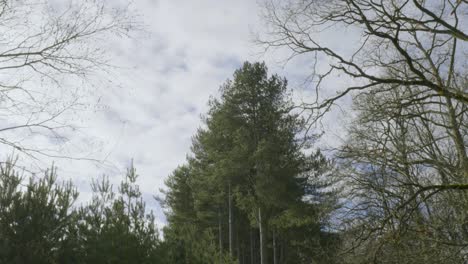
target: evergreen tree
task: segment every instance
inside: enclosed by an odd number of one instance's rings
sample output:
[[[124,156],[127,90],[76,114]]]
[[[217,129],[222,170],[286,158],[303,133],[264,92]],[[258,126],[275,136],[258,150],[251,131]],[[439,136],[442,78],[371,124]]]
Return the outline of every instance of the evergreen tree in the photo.
[[[56,169],[53,167],[45,172],[41,178],[31,177],[25,180],[14,168],[14,163],[10,160],[0,166],[0,263],[58,263],[62,261],[75,259],[72,237],[72,231],[76,218],[72,206],[78,194],[70,182],[61,184],[57,183]]]
[[[83,263],[114,263],[118,264],[122,263],[158,263],[159,236],[158,231],[154,224],[154,215],[146,212],[146,207],[141,195],[142,195],[136,182],[138,176],[134,167],[131,165],[119,187],[117,195],[113,190],[109,182],[105,177],[99,182],[93,183],[93,189],[95,193],[92,201],[89,205],[81,209],[80,233],[84,249]]]
[[[327,162],[320,153],[310,156],[305,155],[299,143],[299,134],[302,128],[302,119],[290,112],[292,104],[287,89],[287,81],[275,75],[269,76],[265,63],[246,63],[235,72],[233,80],[227,81],[221,88],[221,98],[210,100],[210,109],[204,120],[205,126],[198,131],[193,140],[192,153],[188,158],[188,165],[176,170],[167,182],[166,204],[169,209],[168,216],[171,235],[176,237],[180,235],[175,233],[181,226],[193,228],[199,234],[207,233],[212,234],[212,243],[217,246],[220,254],[227,253],[241,263],[257,262],[266,263],[309,263],[312,255],[295,250],[300,243],[309,249],[322,243],[323,232],[322,227],[325,210],[318,209],[325,201],[326,194],[317,191],[313,194],[324,199],[306,202],[304,198],[312,196],[311,192],[321,188],[309,173],[315,168],[317,173],[322,174],[331,166],[324,166]],[[294,234],[308,234],[294,239]],[[323,252],[315,252],[314,258]],[[185,239],[183,243],[194,243]]]

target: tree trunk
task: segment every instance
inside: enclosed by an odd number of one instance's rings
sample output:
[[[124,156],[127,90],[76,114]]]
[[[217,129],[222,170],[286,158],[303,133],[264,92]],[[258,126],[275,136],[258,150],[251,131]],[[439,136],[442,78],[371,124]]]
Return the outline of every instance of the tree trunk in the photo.
[[[238,241],[237,248],[237,257],[238,261],[241,261],[241,249]]]
[[[218,209],[218,224],[219,240],[219,246],[220,254],[221,256],[223,251],[222,234],[222,220],[221,209]]]
[[[466,151],[464,140],[462,134],[460,130],[460,125],[457,119],[457,116],[451,98],[446,98],[450,121],[452,129],[452,135],[456,150],[459,157],[459,163],[464,174],[462,181],[468,179],[468,155]]]
[[[285,256],[285,246],[282,240],[280,240],[281,244],[280,242],[280,263],[283,263],[286,257]]]
[[[260,250],[260,263],[262,264],[266,264],[266,259],[264,247],[265,247],[264,242],[264,228],[262,218],[261,209],[259,206],[258,211],[258,216],[259,234],[259,240],[260,246],[259,244]]]
[[[252,228],[250,228],[250,260],[251,264],[254,264],[255,261],[254,256],[255,258],[254,249],[254,240]]]
[[[273,264],[277,264],[277,252],[276,248],[277,250],[276,239],[276,233],[274,229],[273,230]]]
[[[233,255],[233,222],[232,203],[231,186],[231,182],[229,179],[228,186],[228,198],[229,216],[229,253],[232,258]]]

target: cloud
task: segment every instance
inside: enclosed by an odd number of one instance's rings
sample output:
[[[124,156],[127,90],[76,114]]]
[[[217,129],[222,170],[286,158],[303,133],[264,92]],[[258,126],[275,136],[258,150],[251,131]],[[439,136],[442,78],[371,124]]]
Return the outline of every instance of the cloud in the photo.
[[[283,51],[265,56],[259,55],[258,50],[252,42],[251,32],[259,29],[258,7],[254,0],[229,1],[203,0],[136,0],[133,7],[146,27],[148,34],[132,39],[109,39],[108,47],[112,64],[118,67],[110,76],[96,76],[95,89],[92,100],[99,101],[98,107],[89,108],[80,113],[79,132],[66,134],[78,156],[84,153],[89,157],[105,161],[101,163],[75,160],[55,160],[62,177],[74,179],[82,194],[82,202],[90,197],[90,179],[106,173],[115,186],[121,180],[132,157],[140,177],[138,181],[148,206],[154,210],[160,223],[166,223],[161,209],[153,197],[164,185],[164,181],[174,168],[183,163],[190,150],[191,139],[200,123],[200,116],[207,111],[207,102],[210,96],[217,96],[219,86],[246,60],[265,60],[270,67],[271,72],[276,72],[289,78],[297,99],[308,100],[313,96],[312,90],[303,89],[303,81],[309,73],[313,63],[306,57],[291,61],[286,67],[278,63],[287,54]],[[326,139],[331,142],[336,139]]]

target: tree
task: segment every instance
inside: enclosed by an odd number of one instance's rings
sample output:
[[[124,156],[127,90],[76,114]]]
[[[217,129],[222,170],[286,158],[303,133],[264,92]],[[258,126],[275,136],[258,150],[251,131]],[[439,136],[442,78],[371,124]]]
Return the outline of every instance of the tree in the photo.
[[[63,157],[63,151],[53,147],[66,145],[68,139],[65,134],[76,129],[70,121],[69,115],[85,107],[83,98],[97,91],[92,91],[92,74],[103,73],[109,66],[104,44],[110,36],[126,36],[137,27],[128,10],[108,7],[102,1],[96,0],[75,2],[69,1],[55,3],[39,0],[16,1],[10,0],[1,0],[0,5],[0,26],[2,46],[0,50],[0,118],[2,122],[0,129],[0,143],[5,147],[9,147],[27,156],[35,158],[44,157]],[[39,144],[37,139],[43,137],[54,141],[54,146],[49,145]]]
[[[44,176],[38,180],[31,176],[25,187],[23,179],[14,169],[14,163],[10,160],[0,166],[0,261],[4,263],[59,263],[63,261],[72,261],[76,257],[74,253],[72,232],[76,221],[76,213],[72,208],[73,203],[76,199],[78,194],[76,190],[70,183],[57,184],[56,168],[52,168],[45,172]]]
[[[240,190],[248,200],[250,213],[258,224],[259,232],[259,246],[261,263],[268,263],[266,250],[267,226],[270,214],[274,214],[274,208],[299,198],[295,176],[298,172],[301,157],[298,147],[294,140],[298,127],[297,118],[288,115],[290,104],[286,98],[286,81],[276,76],[268,77],[266,66],[258,63],[254,64],[245,63],[242,68],[234,73],[234,80],[223,87],[222,99],[227,116],[231,116],[234,134],[234,144],[242,149],[245,159],[245,163],[236,165],[235,167],[243,167],[247,175],[235,175],[247,178]],[[246,186],[251,183],[251,187]]]
[[[234,79],[226,82],[221,88],[221,98],[210,100],[210,109],[204,120],[204,125],[193,138],[192,153],[188,158],[187,165],[175,170],[167,182],[166,203],[169,207],[168,217],[169,223],[168,229],[185,253],[181,259],[196,255],[192,239],[185,236],[194,232],[200,237],[207,237],[203,234],[218,234],[217,239],[211,238],[211,243],[217,246],[220,254],[216,257],[222,259],[224,251],[241,263],[283,263],[307,263],[324,253],[316,246],[322,242],[324,220],[328,213],[320,209],[323,201],[309,199],[313,196],[324,198],[326,193],[314,192],[321,188],[311,174],[326,174],[330,168],[325,169],[327,161],[319,154],[308,156],[303,153],[301,141],[296,137],[302,128],[302,120],[296,115],[290,113],[291,102],[287,90],[286,80],[275,75],[269,76],[265,63],[246,63],[234,73]],[[317,249],[313,254],[306,253],[304,248]],[[294,238],[294,234],[303,233],[300,238]],[[297,244],[303,244],[303,248],[297,250]],[[309,213],[306,220],[302,219]]]
[[[466,24],[466,1],[398,1],[369,1],[365,0],[327,1],[268,1],[265,6],[265,18],[271,34],[259,41],[267,47],[289,47],[293,54],[316,58],[315,78],[317,92],[323,92],[337,75],[348,79],[336,95],[301,106],[310,111],[310,126],[317,121],[345,96],[352,94],[357,117],[348,131],[349,137],[337,154],[340,161],[342,183],[345,187],[341,197],[349,201],[343,214],[345,251],[352,256],[345,260],[352,263],[372,262],[393,263],[421,263],[462,262],[466,254],[466,197],[468,172],[466,111],[468,94],[466,90],[465,49],[467,40],[463,25]],[[321,37],[333,30],[340,30],[344,28],[360,34],[356,39],[360,45],[350,46],[351,51],[341,53],[337,46],[325,42]]]
[[[269,34],[257,40],[267,48],[280,47],[289,47],[294,56],[305,54],[328,59],[329,65],[321,64],[318,60],[314,71],[317,82],[316,90],[320,91],[326,78],[331,78],[340,74],[349,78],[351,85],[342,87],[337,95],[321,101],[317,98],[317,102],[303,105],[313,111],[314,117],[320,117],[339,99],[353,92],[368,92],[374,87],[383,85],[405,87],[405,89],[419,91],[419,95],[428,98],[443,96],[464,104],[468,103],[468,94],[464,88],[463,59],[463,47],[468,39],[463,27],[466,19],[466,10],[467,6],[465,1],[423,1],[419,0],[403,1],[398,0],[384,1],[353,0],[339,1],[325,1],[317,0],[299,1],[293,0],[288,2],[265,1],[265,13],[264,18],[267,25]],[[321,43],[317,32],[325,33],[340,28],[354,30],[361,36],[357,38],[359,45],[351,46],[352,51],[341,54],[326,43]],[[405,78],[396,77],[388,72],[406,72]]]
[[[165,197],[162,201],[163,205],[167,209],[166,213],[168,224],[164,229],[164,242],[163,246],[165,263],[195,263],[199,264],[208,263],[232,263],[232,259],[229,255],[222,251],[222,247],[217,248],[213,234],[209,228],[210,224],[210,217],[206,217],[207,210],[200,206],[196,206],[194,196],[197,191],[199,197],[210,184],[205,184],[203,189],[194,189],[192,182],[194,179],[194,168],[189,165],[180,166],[172,173],[166,181],[166,185],[168,189],[165,193]],[[213,211],[217,214],[217,208]]]
[[[358,122],[350,129],[350,139],[339,154],[350,168],[344,177],[346,184],[349,188],[347,198],[354,201],[354,205],[350,206],[351,216],[346,222],[350,222],[356,232],[361,232],[360,241],[372,239],[375,250],[369,257],[384,257],[390,263],[439,263],[451,259],[454,264],[463,260],[463,250],[467,238],[465,229],[466,219],[465,213],[468,203],[464,186],[466,182],[465,171],[461,168],[452,134],[453,127],[442,124],[450,124],[448,110],[443,107],[444,101],[440,101],[441,107],[436,110],[423,103],[403,104],[405,96],[404,91],[396,89],[377,95],[364,95],[355,102],[360,111]],[[381,252],[394,252],[383,256]],[[392,243],[390,238],[395,239],[398,243]],[[459,116],[465,115],[460,111]]]
[[[46,171],[43,177],[38,178],[33,174],[27,178],[16,173],[14,163],[10,160],[0,165],[0,263],[7,263],[167,263],[157,228],[154,222],[154,215],[147,211],[136,181],[137,175],[133,165],[129,168],[125,177],[120,186],[118,194],[114,193],[109,182],[105,177],[99,182],[95,182],[93,186],[95,193],[93,200],[87,205],[77,206],[73,204],[78,197],[78,193],[71,182],[59,183],[55,166]]]
[[[94,182],[93,189],[95,194],[90,204],[80,209],[80,223],[79,228],[81,243],[84,252],[82,257],[83,263],[162,263],[160,248],[159,234],[154,222],[154,214],[146,212],[146,207],[141,195],[142,195],[136,182],[138,176],[135,169],[132,164],[128,170],[123,181],[121,183],[118,192],[118,196],[113,192],[112,187],[105,177],[99,182]]]

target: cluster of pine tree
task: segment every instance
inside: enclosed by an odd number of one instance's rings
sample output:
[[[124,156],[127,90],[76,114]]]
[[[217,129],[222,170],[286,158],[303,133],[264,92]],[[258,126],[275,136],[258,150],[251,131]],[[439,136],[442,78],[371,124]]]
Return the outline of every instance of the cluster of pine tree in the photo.
[[[169,263],[262,263],[334,263],[333,249],[337,244],[337,235],[327,229],[330,213],[336,204],[325,177],[332,172],[333,164],[319,152],[305,151],[304,146],[311,145],[302,136],[304,122],[298,114],[293,114],[291,100],[286,80],[276,75],[269,76],[264,63],[245,63],[220,89],[220,99],[211,99],[210,109],[204,120],[204,125],[193,138],[192,153],[187,158],[186,164],[177,168],[167,180],[164,203],[167,209],[168,224],[164,230],[167,256]]]
[[[339,243],[337,234],[327,229],[329,218],[336,204],[326,179],[332,172],[334,165],[318,151],[304,151],[310,142],[303,140],[303,121],[300,116],[291,112],[292,104],[286,80],[275,75],[269,77],[265,63],[246,63],[221,88],[221,98],[210,100],[210,109],[204,120],[204,124],[193,138],[192,154],[188,156],[186,164],[177,168],[166,181],[165,197],[161,201],[167,212],[168,225],[164,229],[164,239],[160,238],[153,214],[148,213],[136,180],[138,176],[132,164],[116,191],[106,177],[92,182],[93,198],[85,204],[76,204],[78,193],[72,182],[59,182],[55,167],[42,174],[27,177],[15,170],[15,162],[7,161],[0,166],[0,263],[117,263],[162,263],[166,264],[251,263],[334,263],[334,248]]]
[[[94,194],[92,200],[87,204],[75,207],[74,203],[78,197],[78,192],[71,182],[60,183],[57,179],[56,169],[50,169],[38,178],[32,175],[27,179],[21,174],[15,171],[14,163],[9,161],[0,166],[0,263],[19,264],[31,263],[40,264],[69,263],[161,263],[159,259],[160,242],[158,231],[155,226],[153,215],[146,213],[145,206],[138,187],[135,183],[137,176],[135,169],[131,166],[116,193],[106,178],[92,184]]]

